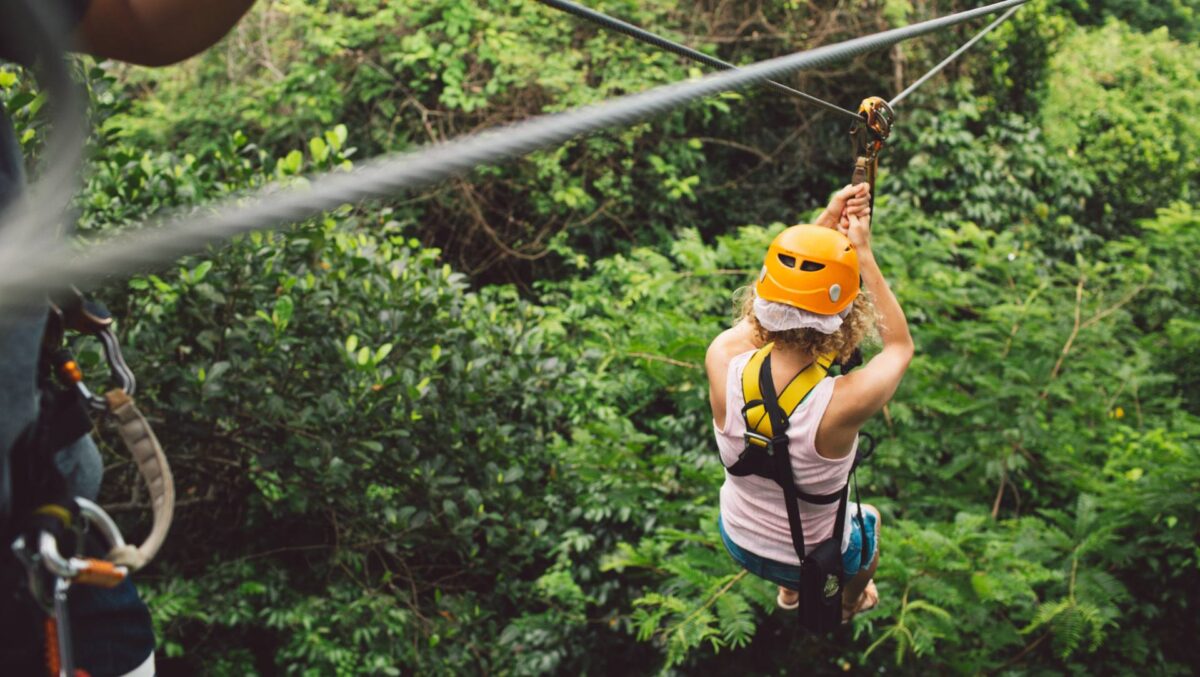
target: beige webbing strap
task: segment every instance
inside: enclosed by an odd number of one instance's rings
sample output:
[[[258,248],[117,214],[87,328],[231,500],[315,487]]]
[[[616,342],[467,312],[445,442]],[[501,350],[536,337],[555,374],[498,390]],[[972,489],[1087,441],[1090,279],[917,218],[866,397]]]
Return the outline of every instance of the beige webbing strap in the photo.
[[[128,566],[132,571],[142,568],[152,560],[162,545],[172,522],[175,502],[175,492],[172,475],[164,453],[148,422],[136,407],[132,399],[122,390],[116,389],[106,394],[110,411],[117,423],[119,435],[136,463],[149,491],[153,513],[153,525],[150,533],[141,546],[127,545],[113,549],[107,558],[118,565]]]

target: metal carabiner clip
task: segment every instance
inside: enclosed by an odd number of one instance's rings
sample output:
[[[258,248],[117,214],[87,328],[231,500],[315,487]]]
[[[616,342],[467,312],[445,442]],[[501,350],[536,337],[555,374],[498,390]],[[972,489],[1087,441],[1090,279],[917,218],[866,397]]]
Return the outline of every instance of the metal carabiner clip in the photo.
[[[66,330],[94,336],[100,340],[112,380],[117,388],[132,396],[136,389],[136,378],[126,363],[115,335],[112,330],[113,319],[111,314],[102,304],[88,300],[78,289],[72,286],[64,301],[60,303],[50,301],[51,317],[46,336],[47,345],[58,347]],[[68,355],[57,360],[61,376],[73,384],[92,408],[98,411],[107,411],[109,407],[105,397],[92,392],[83,381],[82,373],[74,359]]]
[[[107,560],[62,555],[55,534],[43,531],[37,537],[36,551],[21,535],[12,542],[12,551],[25,568],[28,577],[30,593],[47,614],[46,635],[47,658],[52,671],[63,677],[75,677],[73,646],[69,619],[68,594],[72,585],[77,584],[111,588],[123,582],[129,573],[127,567],[115,565]],[[77,497],[75,501],[87,523],[96,528],[113,549],[125,546],[123,536],[109,515],[92,501]],[[81,527],[77,532],[81,539],[83,532]]]
[[[861,102],[858,112],[863,119],[865,127],[873,133],[874,137],[875,151],[881,150],[883,142],[887,140],[890,135],[895,119],[895,114],[888,102],[879,97],[868,97]]]

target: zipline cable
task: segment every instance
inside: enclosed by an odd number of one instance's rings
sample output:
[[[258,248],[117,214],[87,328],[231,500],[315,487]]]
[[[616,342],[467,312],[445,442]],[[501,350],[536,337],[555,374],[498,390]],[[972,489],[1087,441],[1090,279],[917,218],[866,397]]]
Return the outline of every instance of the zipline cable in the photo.
[[[923,84],[943,70],[947,66],[962,55],[993,30],[1013,15],[1021,7],[1019,5],[1013,7],[978,33],[971,39],[921,77],[912,83],[889,102],[890,107],[894,108]]]
[[[337,171],[311,177],[304,185],[285,188],[269,187],[248,196],[224,201],[213,212],[170,220],[158,226],[115,235],[74,257],[67,246],[52,246],[0,251],[0,305],[67,282],[91,287],[107,276],[149,271],[204,247],[249,231],[280,227],[362,199],[391,197],[401,190],[426,186],[477,167],[506,161],[604,128],[635,123],[717,93],[739,89],[805,69],[818,68],[1022,4],[1029,0],[1004,0],[987,6],[766,61],[735,70],[715,73],[696,80],[675,83],[566,112],[535,117],[525,121],[433,145],[417,151],[385,156],[346,172]]]
[[[723,70],[737,70],[738,66],[665,38],[616,18],[567,0],[536,0],[544,5],[577,16],[607,29],[622,33],[637,40],[675,54]],[[857,122],[861,121],[860,116],[856,113],[796,89],[769,79],[763,84],[776,90],[792,95],[837,114],[851,118]]]

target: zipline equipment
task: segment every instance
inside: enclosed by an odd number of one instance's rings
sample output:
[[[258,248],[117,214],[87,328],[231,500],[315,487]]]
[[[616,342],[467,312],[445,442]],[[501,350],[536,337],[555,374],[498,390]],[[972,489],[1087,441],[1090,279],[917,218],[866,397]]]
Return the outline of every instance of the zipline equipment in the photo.
[[[304,185],[280,189],[278,185],[221,203],[213,211],[168,221],[156,227],[135,229],[89,247],[82,255],[73,256],[61,245],[43,247],[25,246],[0,249],[0,305],[32,297],[67,280],[83,288],[107,277],[151,270],[179,257],[246,232],[280,227],[362,199],[391,197],[403,190],[425,186],[483,165],[500,163],[604,128],[635,123],[717,93],[740,89],[801,70],[818,68],[1022,4],[1029,0],[1005,0],[983,7],[789,55],[694,80],[672,84],[566,112],[536,117],[516,124],[438,144],[414,152],[385,156],[350,171],[338,171],[314,176]]]
[[[48,674],[70,677],[87,674],[76,669],[67,595],[73,585],[112,588],[153,559],[165,539],[173,516],[174,488],[169,466],[154,433],[131,399],[137,382],[123,357],[112,328],[112,317],[101,305],[90,303],[73,287],[64,293],[60,282],[24,299],[17,331],[25,331],[31,306],[47,294],[59,302],[50,301],[40,354],[24,356],[36,360],[38,415],[7,449],[0,449],[0,538],[11,546],[15,562],[24,568],[29,595],[45,614],[45,657]],[[66,60],[68,23],[53,2],[0,0],[0,57],[37,68],[39,83],[49,96],[53,132],[45,143],[45,159],[39,180],[0,213],[0,250],[19,253],[9,265],[24,265],[20,252],[51,251],[58,246],[62,217],[77,191],[78,173],[87,134],[86,99]],[[114,420],[118,433],[148,486],[153,512],[153,526],[142,546],[128,545],[114,521],[98,505],[73,493],[55,462],[56,453],[91,433],[93,426],[88,411],[103,412]],[[115,387],[102,396],[87,388],[79,365],[62,344],[67,331],[91,335],[100,341]],[[10,564],[4,563],[6,580]],[[5,613],[25,613],[6,608]]]
[[[879,157],[885,142],[890,136],[894,122],[894,111],[890,105],[878,97],[869,97],[860,104],[859,110],[862,117],[857,124],[851,127],[850,133],[854,146],[854,166],[850,185],[869,184],[869,206],[871,218],[875,215],[874,210],[877,174]],[[864,361],[861,348],[856,346],[849,357],[839,363],[840,370],[844,374],[862,365]]]
[[[74,511],[64,509],[56,510],[41,509],[38,515],[51,521],[52,526],[37,531],[36,544],[22,534],[12,544],[13,553],[26,569],[29,591],[46,615],[45,628],[45,657],[48,674],[63,677],[77,677],[84,672],[76,670],[69,615],[68,594],[72,585],[86,585],[112,589],[126,579],[129,569],[106,560],[81,556],[89,525],[115,549],[127,547],[117,525],[97,504],[77,496],[74,500]],[[59,546],[71,543],[77,554],[65,556]]]
[[[856,185],[866,182],[870,187],[871,205],[873,205],[879,156],[886,141],[890,136],[895,118],[894,109],[880,97],[869,97],[860,104],[859,112],[862,117],[850,132],[855,148],[855,161],[851,184]]]
[[[860,123],[850,129],[855,145],[855,165],[852,177],[852,186],[865,182],[870,185],[871,205],[873,210],[879,155],[885,142],[890,135],[895,118],[894,110],[902,101],[960,57],[984,37],[1016,13],[1021,6],[1016,4],[903,90],[889,101],[876,97],[871,97],[863,101],[859,108]]]
[[[746,425],[745,448],[735,463],[725,469],[731,475],[741,477],[753,475],[774,481],[783,492],[792,543],[800,563],[799,617],[801,627],[812,633],[822,634],[834,631],[841,625],[843,563],[841,549],[842,536],[845,528],[850,481],[857,468],[873,451],[873,443],[866,448],[860,443],[844,486],[837,492],[821,495],[807,493],[796,487],[789,449],[788,430],[791,415],[825,377],[834,362],[835,354],[822,355],[793,378],[783,391],[777,394],[772,378],[770,357],[774,343],[769,343],[756,351],[742,372],[742,388],[745,405],[741,412]],[[839,504],[832,536],[807,553],[799,506],[800,500],[817,505]],[[864,546],[859,570],[868,566],[867,550]],[[857,517],[865,535],[865,523],[859,501]]]
[[[172,473],[162,448],[148,422],[136,406],[132,397],[136,388],[136,379],[124,360],[118,341],[112,330],[113,318],[104,306],[86,299],[78,289],[73,288],[65,296],[67,300],[56,304],[52,302],[43,341],[43,359],[49,359],[47,367],[55,373],[62,384],[75,389],[80,399],[88,404],[92,410],[111,418],[124,445],[136,464],[149,493],[153,515],[152,531],[141,546],[134,547],[123,542],[108,553],[108,559],[137,571],[150,562],[161,548],[173,518],[175,495]],[[83,382],[82,373],[71,353],[62,346],[65,331],[94,336],[101,342],[107,364],[116,385],[103,395],[94,394]]]
[[[856,154],[853,184],[868,182],[874,195],[878,155],[894,121],[894,109],[897,104],[963,54],[994,29],[1014,14],[1020,8],[1019,4],[1010,8],[1006,13],[983,29],[970,40],[888,102],[878,97],[865,99],[856,113],[772,80],[763,83],[772,88],[801,98],[813,104],[855,120],[850,133],[855,137]],[[627,35],[644,43],[716,68],[736,70],[737,66],[693,49],[603,13],[567,0],[537,0],[542,4],[584,19],[604,28]]]
[[[173,516],[175,493],[171,471],[157,438],[131,398],[137,382],[125,362],[112,328],[112,316],[102,305],[86,300],[77,289],[72,289],[50,305],[38,368],[41,403],[38,420],[27,429],[13,449],[13,472],[29,483],[14,491],[13,513],[5,522],[5,532],[12,538],[12,550],[26,571],[30,594],[47,615],[46,633],[48,666],[52,674],[76,677],[66,602],[70,586],[78,584],[112,588],[153,559],[168,533]],[[150,495],[154,521],[149,535],[140,547],[128,544],[113,521],[98,505],[71,493],[53,461],[54,453],[93,430],[88,410],[111,417],[126,448],[135,461]],[[87,387],[75,357],[62,345],[67,332],[93,336],[101,343],[115,386],[101,397]],[[89,525],[103,536],[102,557],[84,557],[85,529]]]
[[[755,286],[755,294],[763,300],[784,304],[821,315],[834,315],[843,311],[858,297],[860,289],[858,253],[846,236],[834,229],[811,225],[798,225],[787,228],[774,238],[769,247],[763,267]]]
[[[172,521],[175,496],[173,477],[164,453],[151,427],[132,399],[137,383],[125,361],[112,328],[113,317],[102,305],[89,301],[76,289],[72,289],[61,303],[51,303],[42,348],[42,373],[55,375],[59,383],[91,409],[111,418],[123,443],[135,462],[150,495],[153,518],[151,533],[141,546],[135,547],[122,543],[108,554],[109,559],[136,571],[151,561],[163,543]],[[116,385],[103,395],[94,394],[83,381],[82,372],[72,354],[62,346],[66,331],[93,336],[101,342],[108,366]],[[43,385],[43,391],[54,389],[55,385],[47,380]],[[69,395],[58,394],[57,397],[70,399]]]
[[[92,335],[100,340],[111,375],[118,388],[128,395],[135,394],[136,380],[124,359],[115,336],[111,329],[113,320],[106,308],[89,301],[76,289],[72,289],[65,301],[58,304],[49,301],[50,310],[43,342],[44,350],[57,353],[54,365],[62,376],[72,383],[94,410],[106,411],[108,407],[107,400],[102,396],[93,394],[82,381],[82,373],[69,353],[60,348],[66,331]]]
[[[739,68],[735,65],[650,32],[621,20],[567,0],[536,0],[542,4],[574,15],[611,30],[622,33],[637,40],[718,69],[727,70],[735,70]],[[835,113],[856,120],[860,118],[856,113],[796,89],[769,79],[763,84],[771,88],[802,99],[810,103]]]

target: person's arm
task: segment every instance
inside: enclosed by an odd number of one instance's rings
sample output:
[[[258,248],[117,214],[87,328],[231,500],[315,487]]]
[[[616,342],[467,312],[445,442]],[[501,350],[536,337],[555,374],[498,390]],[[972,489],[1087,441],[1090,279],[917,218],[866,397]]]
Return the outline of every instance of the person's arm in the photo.
[[[147,66],[163,66],[186,59],[213,45],[227,33],[253,4],[254,0],[91,0],[77,31],[77,40],[83,50],[96,56]]]
[[[861,219],[853,212],[848,212],[845,231],[857,250],[864,287],[871,294],[879,315],[883,349],[861,368],[837,380],[834,398],[822,422],[822,430],[831,427],[832,439],[826,440],[830,450],[848,449],[859,428],[892,398],[913,356],[914,346],[903,310],[879,268],[870,246],[869,217]]]

